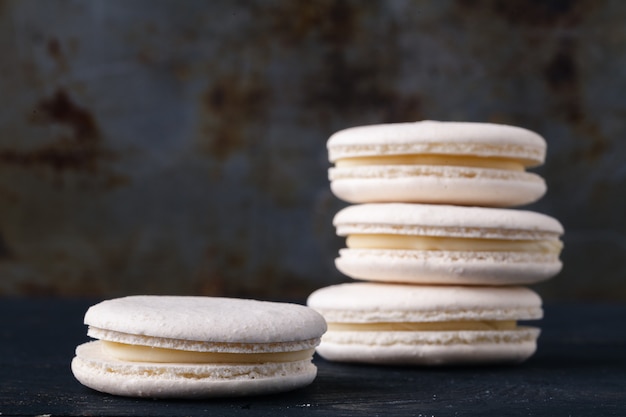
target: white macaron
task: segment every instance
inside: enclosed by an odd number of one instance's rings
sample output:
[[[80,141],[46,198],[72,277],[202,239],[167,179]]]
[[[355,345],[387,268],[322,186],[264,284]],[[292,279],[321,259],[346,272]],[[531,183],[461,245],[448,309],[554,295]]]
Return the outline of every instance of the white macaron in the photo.
[[[559,236],[564,232],[561,224],[552,217],[536,212],[512,209],[399,203],[350,205],[336,214],[333,221],[338,235],[347,237],[346,242],[347,248],[341,249],[335,263],[339,271],[354,279],[407,283],[415,283],[475,285],[514,285],[535,283],[551,278],[561,270],[562,265],[559,256],[563,246]]]
[[[308,305],[322,314],[328,323],[328,329],[316,351],[323,357],[331,361],[400,365],[436,365],[520,362],[531,356],[536,350],[536,342],[540,332],[538,328],[517,325],[517,320],[534,320],[542,317],[541,299],[536,293],[524,287],[487,287],[410,285],[375,283],[348,283],[319,289],[309,296]]]
[[[301,305],[226,298],[170,296],[132,296],[105,301],[89,308],[83,321],[89,326],[88,335],[99,340],[78,346],[71,367],[76,378],[83,384],[98,391],[123,396],[166,398],[193,398],[265,394],[290,390],[308,385],[314,380],[317,371],[311,360],[314,350],[326,328],[325,320],[312,309]]]
[[[533,203],[546,193],[546,182],[537,174],[526,172],[527,168],[543,164],[546,152],[546,142],[541,136],[527,129],[507,125],[484,123],[420,121],[412,123],[381,124],[349,128],[333,134],[327,142],[329,160],[336,165],[329,170],[331,189],[336,196],[350,203],[393,202],[402,202],[509,207]]]

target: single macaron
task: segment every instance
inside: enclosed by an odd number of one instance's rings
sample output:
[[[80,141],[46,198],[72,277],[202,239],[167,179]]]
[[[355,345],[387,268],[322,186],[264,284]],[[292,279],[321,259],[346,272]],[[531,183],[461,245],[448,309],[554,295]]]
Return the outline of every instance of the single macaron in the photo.
[[[543,164],[546,152],[546,142],[540,135],[524,128],[499,124],[458,122],[419,121],[421,122],[384,124],[354,127],[339,131],[330,137],[327,143],[329,159],[335,165],[328,170],[332,192],[339,198],[351,203],[392,202],[402,202],[509,207],[533,203],[546,193],[546,182],[537,174],[525,170]]]
[[[318,313],[305,306],[292,304],[228,298],[172,296],[132,296],[104,301],[89,308],[83,321],[89,326],[88,335],[98,340],[78,345],[71,367],[76,378],[87,387],[110,394],[125,396],[161,398],[199,398],[267,394],[295,389],[310,384],[316,376],[317,369],[312,363],[312,354],[326,328],[325,321]]]
[[[336,214],[333,221],[338,235],[346,237],[346,248],[341,249],[335,263],[339,271],[354,279],[407,283],[416,283],[478,285],[514,285],[535,283],[551,278],[561,270],[562,264],[559,258],[562,247],[560,236],[563,232],[562,226],[556,219],[540,213],[515,209],[398,203],[373,203],[348,206]]]
[[[511,363],[524,361],[536,351],[536,342],[540,332],[538,328],[518,325],[518,320],[534,320],[542,317],[541,299],[536,293],[526,287],[487,287],[411,285],[376,283],[348,283],[319,289],[309,296],[308,305],[322,314],[328,323],[328,329],[316,351],[324,358],[331,361],[400,365],[433,365]]]

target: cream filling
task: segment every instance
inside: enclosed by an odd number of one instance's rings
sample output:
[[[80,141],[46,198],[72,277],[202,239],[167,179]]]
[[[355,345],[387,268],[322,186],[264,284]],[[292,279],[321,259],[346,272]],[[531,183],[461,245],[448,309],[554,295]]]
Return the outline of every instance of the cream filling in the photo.
[[[548,253],[559,254],[562,248],[562,242],[558,240],[541,240],[537,241],[525,240],[487,239],[420,236],[384,234],[353,234],[346,237],[346,244],[348,248],[357,249],[385,249],[438,251],[475,251],[520,252]]]
[[[523,162],[512,159],[493,157],[475,157],[477,156],[422,154],[424,155],[386,155],[346,158],[340,159],[334,162],[336,167],[350,167],[368,165],[423,165],[446,166],[457,166],[483,168],[516,171],[526,171]]]
[[[310,349],[288,352],[266,353],[240,353],[206,352],[187,351],[138,345],[133,345],[122,343],[106,341],[101,341],[105,352],[112,357],[123,361],[138,362],[177,363],[255,363],[282,362],[293,362],[307,359],[312,357],[315,349]]]
[[[453,321],[431,322],[398,322],[364,323],[328,323],[328,331],[425,331],[467,331],[512,330],[517,329],[517,322],[513,320],[504,320],[502,321]]]

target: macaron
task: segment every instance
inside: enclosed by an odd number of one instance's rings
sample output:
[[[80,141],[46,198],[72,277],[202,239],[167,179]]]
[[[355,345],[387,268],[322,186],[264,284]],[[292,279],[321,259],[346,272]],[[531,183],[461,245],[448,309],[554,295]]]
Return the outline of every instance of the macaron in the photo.
[[[76,378],[84,385],[98,391],[122,396],[162,398],[201,398],[266,394],[296,389],[310,384],[316,376],[317,369],[312,363],[312,354],[326,328],[324,318],[308,307],[294,304],[227,298],[172,296],[131,296],[104,301],[89,308],[83,321],[89,326],[88,335],[98,340],[78,345],[71,367]]]
[[[507,125],[483,123],[421,121],[410,123],[397,123],[352,127],[333,134],[327,142],[329,160],[335,165],[328,170],[332,193],[349,203],[399,202],[509,207],[533,203],[546,193],[546,182],[537,174],[525,170],[543,164],[546,152],[546,142],[540,135],[527,129]]]
[[[328,323],[328,329],[317,349],[318,354],[329,361],[352,362],[392,365],[434,365],[512,363],[524,361],[534,353],[540,332],[538,328],[519,325],[517,321],[538,319],[542,317],[541,299],[536,293],[526,287],[488,287],[411,285],[359,282],[336,285],[319,289],[309,296],[307,304],[322,314]]]
[[[559,236],[563,234],[563,227],[556,219],[540,213],[515,209],[403,203],[373,203],[348,206],[337,213],[333,220],[338,235],[346,237],[346,248],[340,249],[335,264],[339,271],[353,279],[420,284],[496,285],[512,285],[536,283],[551,278],[561,270],[562,265],[559,256],[563,246]]]

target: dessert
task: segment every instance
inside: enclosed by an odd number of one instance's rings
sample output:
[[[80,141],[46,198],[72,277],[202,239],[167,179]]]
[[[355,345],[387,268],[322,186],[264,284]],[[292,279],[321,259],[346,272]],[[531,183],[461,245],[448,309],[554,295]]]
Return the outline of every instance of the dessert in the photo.
[[[92,389],[116,395],[161,398],[193,398],[265,394],[290,390],[310,384],[316,376],[316,367],[311,363],[314,350],[326,328],[325,320],[312,309],[300,305],[227,298],[168,296],[132,296],[104,301],[89,308],[83,321],[89,326],[88,335],[98,340],[79,345],[71,366],[76,379]]]
[[[517,325],[517,321],[538,319],[542,317],[541,298],[531,290],[523,287],[433,286],[356,282],[325,287],[314,292],[308,298],[308,305],[322,314],[328,323],[328,329],[317,349],[318,353],[326,359],[334,361],[397,365],[438,365],[522,362],[536,351],[536,340],[540,332],[538,328]]]
[[[421,284],[505,285],[530,284],[548,279],[557,274],[562,266],[559,256],[563,245],[559,238],[564,231],[560,223],[552,217],[536,212],[513,209],[401,203],[372,203],[348,206],[336,214],[333,221],[338,235],[346,237],[347,248],[340,249],[339,256],[335,261],[337,269],[351,278],[364,280]]]
[[[384,124],[354,127],[339,131],[330,137],[327,143],[329,159],[335,165],[328,170],[332,192],[339,198],[350,203],[387,202],[412,202],[442,204],[510,207],[533,203],[546,193],[546,182],[538,175],[525,170],[543,164],[546,151],[546,142],[541,136],[529,130],[513,126],[485,123],[420,121],[421,122]]]

